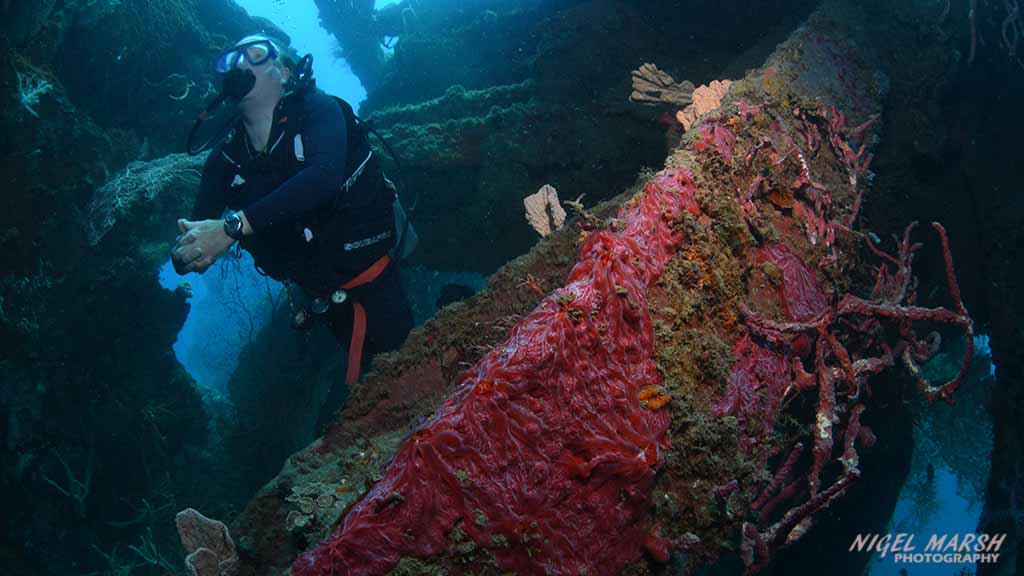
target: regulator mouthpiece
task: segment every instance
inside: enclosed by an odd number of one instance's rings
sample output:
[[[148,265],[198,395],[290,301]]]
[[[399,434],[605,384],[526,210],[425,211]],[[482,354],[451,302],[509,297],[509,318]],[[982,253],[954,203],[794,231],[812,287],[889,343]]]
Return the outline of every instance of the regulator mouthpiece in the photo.
[[[234,68],[225,74],[223,82],[223,88],[222,92],[226,97],[237,101],[242,99],[252,90],[255,85],[256,79],[254,72],[250,69],[241,70],[243,69]]]

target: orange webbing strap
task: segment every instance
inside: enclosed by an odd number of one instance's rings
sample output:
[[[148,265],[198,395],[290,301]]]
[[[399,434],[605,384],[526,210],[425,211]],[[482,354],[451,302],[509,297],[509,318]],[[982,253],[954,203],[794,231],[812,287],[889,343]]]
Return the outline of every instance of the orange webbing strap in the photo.
[[[353,385],[358,381],[361,367],[361,360],[366,331],[366,313],[362,303],[354,302],[353,307],[354,312],[353,327],[348,357],[348,367],[346,377],[346,385]],[[349,290],[373,281],[387,268],[390,260],[389,256],[385,255],[353,279],[342,285],[342,289]]]
[[[366,315],[365,310],[361,303],[353,303],[354,313],[353,329],[348,357],[348,367],[345,381],[347,385],[352,385],[358,382],[361,366],[361,359],[363,346],[365,337],[366,321]]]
[[[384,270],[388,266],[390,259],[388,255],[384,255],[368,268],[357,276],[341,286],[342,289],[348,290],[370,282],[377,278]]]

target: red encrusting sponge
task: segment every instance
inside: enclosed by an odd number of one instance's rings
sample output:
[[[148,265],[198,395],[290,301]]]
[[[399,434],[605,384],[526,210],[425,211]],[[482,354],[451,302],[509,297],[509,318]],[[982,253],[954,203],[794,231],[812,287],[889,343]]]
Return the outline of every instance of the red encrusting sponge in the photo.
[[[692,175],[682,168],[663,171],[621,210],[611,229],[589,234],[565,286],[546,297],[536,309],[512,329],[508,338],[471,368],[455,393],[401,446],[382,478],[349,512],[334,535],[295,561],[294,576],[387,574],[403,557],[427,558],[453,547],[456,528],[494,556],[501,570],[520,574],[613,574],[648,550],[660,560],[667,560],[667,547],[647,517],[655,474],[668,447],[669,411],[644,409],[638,396],[641,389],[662,384],[653,357],[653,335],[646,293],[680,245],[682,234],[670,225],[687,213],[699,215]]]

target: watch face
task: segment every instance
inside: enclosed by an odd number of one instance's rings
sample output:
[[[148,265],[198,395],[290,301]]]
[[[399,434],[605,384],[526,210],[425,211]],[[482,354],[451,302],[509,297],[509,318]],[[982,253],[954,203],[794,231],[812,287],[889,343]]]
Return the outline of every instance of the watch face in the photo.
[[[240,217],[235,213],[228,215],[225,219],[225,228],[227,233],[230,237],[238,239],[241,236],[242,224]]]

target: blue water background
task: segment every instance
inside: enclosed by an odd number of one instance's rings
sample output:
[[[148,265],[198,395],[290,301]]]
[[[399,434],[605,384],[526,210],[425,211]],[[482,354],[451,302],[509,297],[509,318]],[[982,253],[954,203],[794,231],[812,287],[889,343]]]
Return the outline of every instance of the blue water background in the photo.
[[[925,553],[930,537],[947,535],[947,542],[953,535],[976,534],[983,503],[972,494],[972,488],[961,483],[966,470],[955,471],[942,457],[950,447],[941,444],[937,447],[928,428],[920,420],[914,427],[915,448],[910,473],[902,489],[898,504],[886,531],[894,537],[898,533],[913,534],[913,553]],[[906,576],[950,576],[975,572],[976,566],[972,563],[944,563],[922,564],[897,563],[891,551],[884,558],[875,553],[868,570],[869,576],[901,576],[900,569],[905,570]],[[975,349],[974,367],[958,393],[957,402],[978,402],[985,396],[981,394],[964,397],[968,387],[987,386],[996,375],[996,366],[991,360],[990,340],[986,334],[974,337]],[[961,450],[985,450],[984,467],[989,464],[990,441],[980,446],[957,446]],[[986,418],[974,424],[991,432],[991,423],[985,411]],[[930,462],[934,468],[934,476],[928,489],[927,467]],[[986,479],[989,473],[987,469],[981,472]],[[941,408],[933,405],[924,410]]]

